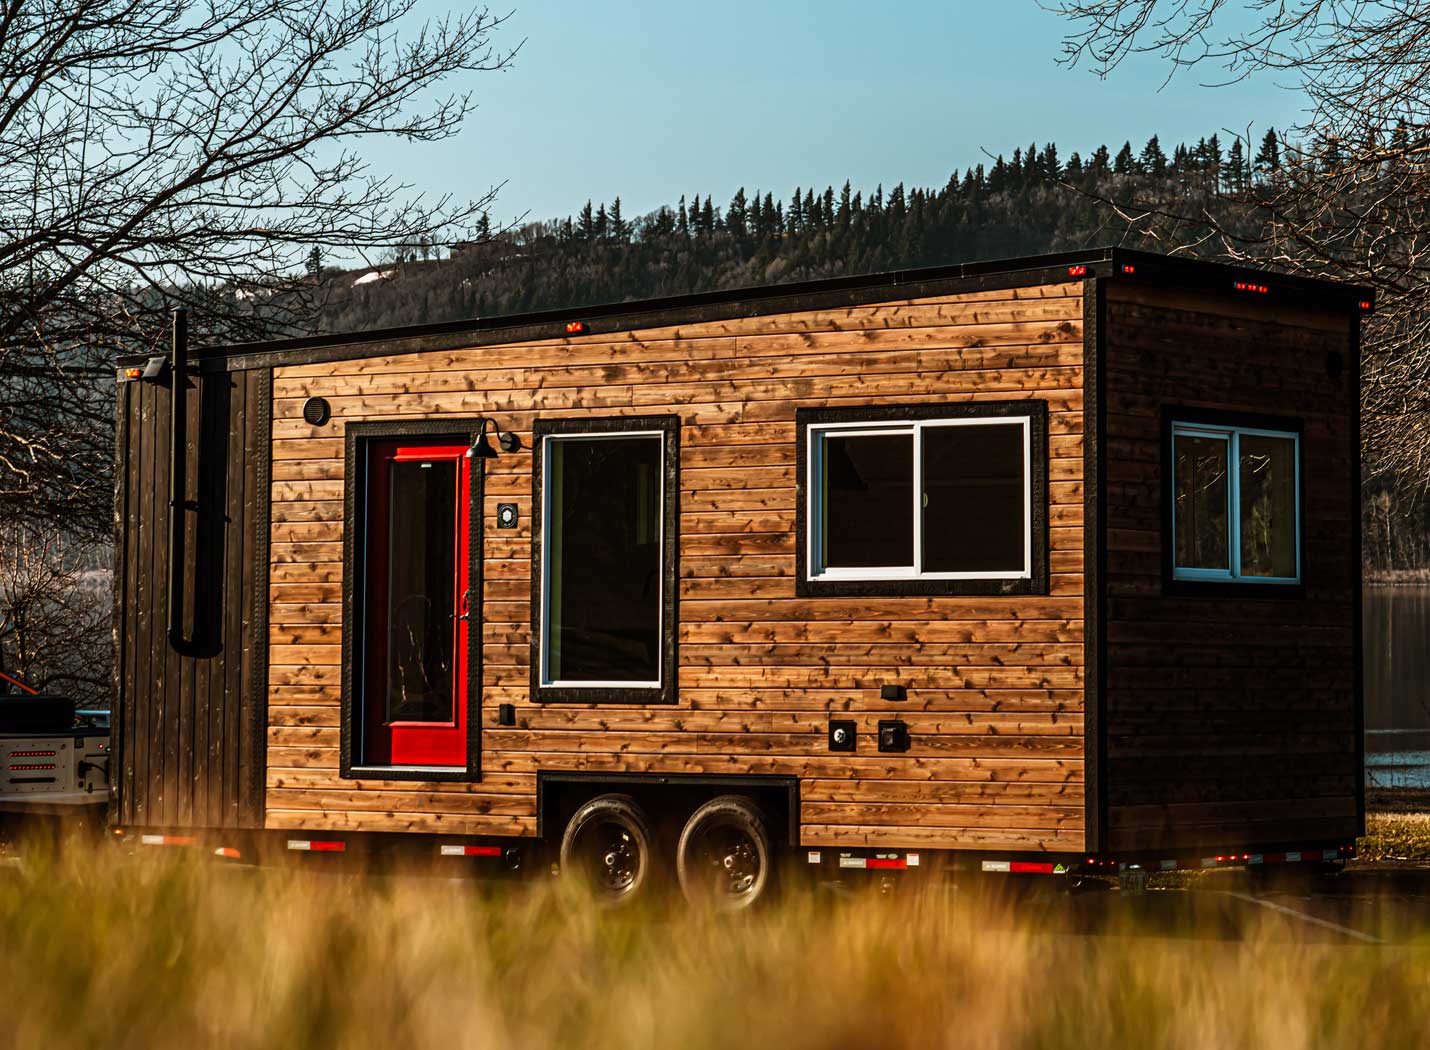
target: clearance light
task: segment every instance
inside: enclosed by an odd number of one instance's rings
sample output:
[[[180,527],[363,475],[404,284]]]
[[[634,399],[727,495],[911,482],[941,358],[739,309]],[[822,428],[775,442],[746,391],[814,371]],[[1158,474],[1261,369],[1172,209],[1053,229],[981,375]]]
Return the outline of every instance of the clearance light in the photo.
[[[12,772],[21,771],[35,771],[52,770],[56,769],[56,763],[11,763],[8,770]]]
[[[1372,309],[1372,302],[1368,300],[1363,300],[1359,302],[1359,308],[1363,311],[1368,311]]]
[[[1136,274],[1135,266],[1131,264],[1124,264],[1121,268],[1122,273],[1129,275]]]
[[[56,755],[56,750],[25,750],[23,751],[12,751],[10,757],[13,758],[51,757]]]
[[[124,368],[124,378],[127,380],[140,380],[143,376],[143,371],[142,367],[132,366]]]
[[[586,326],[584,322],[578,321],[571,321],[566,324],[565,329],[568,334],[584,334],[586,330]]]
[[[1072,265],[1068,269],[1069,276],[1074,277],[1082,277],[1087,275],[1088,269],[1086,265]]]
[[[1238,281],[1234,283],[1235,289],[1239,291],[1250,292],[1261,294],[1265,294],[1269,293],[1269,287],[1265,285],[1250,282]]]

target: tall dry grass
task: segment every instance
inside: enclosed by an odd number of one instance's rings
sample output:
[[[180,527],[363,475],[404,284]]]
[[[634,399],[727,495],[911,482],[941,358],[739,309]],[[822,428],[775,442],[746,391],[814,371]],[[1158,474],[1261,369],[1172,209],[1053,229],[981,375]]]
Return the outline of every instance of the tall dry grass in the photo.
[[[997,901],[931,889],[894,895],[794,892],[779,906],[736,921],[690,914],[673,902],[638,914],[605,912],[567,900],[549,882],[496,888],[432,878],[377,879],[221,868],[200,859],[89,847],[0,868],[0,1045],[48,1048],[342,1047],[347,1048],[711,1048],[717,1050],[889,1047],[1424,1047],[1430,1019],[1430,944],[1349,946],[1323,931],[1269,914],[1233,941],[1202,935],[1193,909],[1180,930],[1140,919],[1133,901],[1112,901],[1090,937],[1080,930],[1076,900]]]

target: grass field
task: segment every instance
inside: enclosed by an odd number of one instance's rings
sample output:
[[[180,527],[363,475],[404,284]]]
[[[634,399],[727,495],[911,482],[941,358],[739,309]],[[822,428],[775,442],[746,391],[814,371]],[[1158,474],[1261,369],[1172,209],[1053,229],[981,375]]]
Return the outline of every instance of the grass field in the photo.
[[[1421,1047],[1430,1021],[1430,937],[1391,947],[1353,945],[1270,912],[1236,940],[1221,939],[1190,909],[1180,930],[1143,924],[1136,908],[1116,909],[1091,937],[1074,927],[1068,900],[1016,903],[944,890],[846,896],[800,890],[779,906],[735,921],[693,915],[671,903],[653,911],[613,914],[564,897],[550,882],[504,888],[428,878],[376,879],[234,869],[160,851],[142,857],[91,845],[0,867],[0,1042],[17,1048],[344,1047],[638,1048],[1077,1047]]]

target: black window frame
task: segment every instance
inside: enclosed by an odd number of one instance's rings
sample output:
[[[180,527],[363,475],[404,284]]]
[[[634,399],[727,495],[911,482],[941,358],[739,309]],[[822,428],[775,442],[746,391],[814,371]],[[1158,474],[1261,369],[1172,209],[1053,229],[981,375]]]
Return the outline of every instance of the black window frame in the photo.
[[[1286,600],[1299,600],[1305,597],[1309,568],[1306,557],[1306,533],[1309,520],[1307,497],[1309,483],[1304,418],[1165,403],[1161,408],[1161,534],[1160,538],[1162,589],[1164,596]],[[1298,579],[1294,581],[1248,577],[1208,580],[1191,579],[1176,576],[1174,534],[1175,524],[1174,429],[1176,425],[1264,431],[1294,435],[1296,439],[1298,489],[1296,496],[1298,519],[1296,532]],[[1230,543],[1240,543],[1240,538],[1230,522],[1239,520],[1233,507],[1228,526]],[[1239,471],[1239,464],[1229,461],[1228,472]]]
[[[367,532],[364,494],[367,480],[367,452],[371,443],[390,440],[448,438],[474,446],[481,438],[483,419],[477,416],[435,420],[355,422],[345,425],[344,543],[342,611],[342,649],[339,777],[345,779],[440,782],[478,782],[481,778],[482,601],[484,461],[477,457],[470,458],[468,564],[469,607],[473,618],[468,631],[466,690],[466,767],[393,766],[364,764],[360,753],[362,714],[358,697],[364,660],[361,637],[367,620],[361,613],[365,587],[366,558],[359,558],[365,547]]]
[[[971,402],[876,405],[845,408],[803,408],[796,410],[796,596],[801,597],[860,597],[1046,595],[1049,591],[1048,562],[1049,539],[1048,444],[1048,403],[1042,399],[1022,399]],[[1027,577],[996,579],[881,578],[833,579],[812,577],[809,500],[813,481],[810,477],[809,429],[828,424],[857,424],[908,423],[954,419],[993,419],[1025,416],[1029,421],[1029,527],[1030,573]]]
[[[678,701],[678,636],[679,486],[680,416],[664,415],[540,418],[533,422],[531,581],[530,701],[544,704],[577,704],[672,705]],[[545,447],[547,438],[632,433],[645,431],[661,434],[663,465],[661,539],[662,545],[661,584],[662,588],[660,682],[656,687],[547,685],[541,680],[544,615],[543,575],[545,559]]]

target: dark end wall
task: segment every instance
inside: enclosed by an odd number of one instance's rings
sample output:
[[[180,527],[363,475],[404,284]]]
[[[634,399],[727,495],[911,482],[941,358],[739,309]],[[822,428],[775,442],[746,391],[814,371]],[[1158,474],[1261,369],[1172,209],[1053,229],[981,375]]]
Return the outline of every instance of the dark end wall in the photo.
[[[1359,594],[1357,432],[1357,317],[1336,311],[1108,281],[1104,336],[1106,504],[1105,751],[1101,762],[1108,850],[1258,847],[1351,841],[1362,828],[1358,638]],[[1293,597],[1170,595],[1164,583],[1163,409],[1172,404],[1296,418],[1304,423],[1303,589]]]
[[[123,826],[177,828],[257,828],[263,820],[267,604],[268,468],[272,372],[258,369],[191,377],[188,387],[187,481],[179,514],[185,533],[182,652],[168,639],[171,387],[123,381],[118,385],[116,483],[116,687],[112,820]]]

